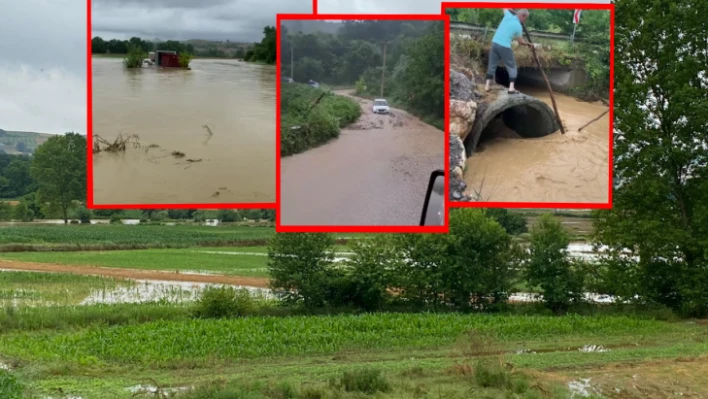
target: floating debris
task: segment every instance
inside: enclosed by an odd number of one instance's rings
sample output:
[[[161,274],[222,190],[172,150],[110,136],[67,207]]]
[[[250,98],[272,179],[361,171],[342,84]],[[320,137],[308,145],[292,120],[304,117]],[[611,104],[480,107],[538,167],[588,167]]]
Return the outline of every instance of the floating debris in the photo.
[[[174,151],[170,154],[174,157],[177,158],[181,158],[185,157],[185,153],[178,151]]]
[[[96,134],[93,135],[94,142],[93,143],[93,153],[96,154],[102,152],[124,152],[129,144],[136,148],[140,148],[139,138],[140,137],[134,134],[125,136],[122,133],[117,136],[113,142],[107,140]]]

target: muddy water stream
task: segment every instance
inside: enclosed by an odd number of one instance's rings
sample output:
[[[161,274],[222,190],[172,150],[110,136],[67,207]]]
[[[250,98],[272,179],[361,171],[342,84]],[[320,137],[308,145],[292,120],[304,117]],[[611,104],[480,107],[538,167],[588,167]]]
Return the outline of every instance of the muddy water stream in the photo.
[[[419,223],[430,174],[437,169],[444,169],[444,148],[446,144],[443,132],[423,122],[404,111],[392,108],[389,115],[373,115],[371,101],[354,98],[361,103],[362,116],[353,124],[342,129],[340,137],[324,145],[281,160],[281,224],[286,225],[390,225],[411,226]],[[348,95],[348,91],[341,91],[339,95]]]
[[[500,119],[492,122],[482,135],[476,153],[468,159],[465,180],[468,186],[468,194],[476,199],[478,191],[481,201],[518,202],[567,202],[604,203],[608,201],[609,145],[609,113],[578,132],[579,128],[606,111],[608,107],[599,102],[595,103],[583,102],[566,95],[554,93],[561,118],[566,128],[566,134],[562,135],[559,131],[543,138],[525,139],[506,127]],[[519,87],[520,91],[552,105],[547,91],[535,88]]]
[[[273,67],[251,64],[234,60],[193,60],[190,71],[147,68],[140,70],[125,70],[120,59],[93,58],[93,133],[111,142],[120,134],[139,136],[140,149],[130,147],[122,154],[100,153],[94,155],[94,202],[100,204],[209,203],[247,203],[275,201],[275,71]],[[176,151],[185,155],[171,155]]]

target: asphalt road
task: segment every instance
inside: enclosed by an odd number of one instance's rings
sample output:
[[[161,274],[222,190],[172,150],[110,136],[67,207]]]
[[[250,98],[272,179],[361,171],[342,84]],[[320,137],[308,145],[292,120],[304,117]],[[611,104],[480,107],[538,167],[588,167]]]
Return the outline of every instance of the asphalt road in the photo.
[[[419,224],[428,181],[432,172],[437,169],[444,169],[444,133],[402,110],[391,108],[390,115],[376,115],[372,113],[372,102],[354,97],[362,106],[362,115],[358,121],[342,130],[340,137],[322,146],[281,159],[281,224],[291,226],[319,225],[324,226],[414,226]],[[339,91],[339,95],[350,95],[345,91]]]

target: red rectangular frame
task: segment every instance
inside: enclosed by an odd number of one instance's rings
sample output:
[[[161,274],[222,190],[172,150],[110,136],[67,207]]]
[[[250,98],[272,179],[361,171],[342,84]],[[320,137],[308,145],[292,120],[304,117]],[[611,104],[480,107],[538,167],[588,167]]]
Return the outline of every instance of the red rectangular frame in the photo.
[[[283,20],[417,20],[442,21],[444,25],[445,66],[444,81],[445,94],[449,92],[449,50],[449,17],[445,14],[415,14],[411,15],[401,14],[388,14],[384,15],[370,14],[317,14],[317,0],[313,0],[313,7],[314,13],[310,15],[294,14],[277,14],[276,23],[276,114],[276,232],[320,232],[343,233],[447,233],[449,229],[449,178],[445,178],[445,202],[446,206],[444,226],[285,226],[281,225],[280,170],[280,118],[281,76],[280,72],[281,52],[280,28]],[[449,101],[445,101],[444,118],[445,127],[443,136],[444,140],[444,153],[445,175],[449,177]]]
[[[91,0],[86,0],[87,4],[87,30],[86,34],[87,46],[87,90],[86,94],[87,102],[87,197],[86,206],[90,209],[247,209],[251,208],[272,209],[276,208],[276,203],[198,203],[176,204],[103,204],[99,205],[94,203],[93,186],[93,155],[92,151],[93,137],[93,119],[92,110],[93,106],[92,97],[92,54],[91,50],[92,28]],[[316,5],[317,0],[313,0],[313,12],[316,12]],[[291,14],[296,15],[309,16],[312,14]]]
[[[582,3],[524,3],[502,2],[441,2],[441,13],[445,15],[448,8],[512,8],[545,9],[579,9],[608,10],[610,14],[610,79],[609,102],[609,148],[608,193],[608,203],[602,203],[522,202],[449,202],[448,207],[465,208],[555,208],[578,209],[612,209],[612,195],[613,187],[612,183],[613,167],[613,129],[614,81],[614,4]],[[449,39],[446,43],[446,59],[449,59]],[[446,101],[449,102],[449,93],[446,89]]]

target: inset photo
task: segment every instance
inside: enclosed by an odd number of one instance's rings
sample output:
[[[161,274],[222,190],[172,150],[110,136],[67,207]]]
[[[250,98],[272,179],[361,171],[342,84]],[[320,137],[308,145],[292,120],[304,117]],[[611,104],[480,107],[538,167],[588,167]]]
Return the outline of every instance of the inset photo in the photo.
[[[443,8],[450,17],[450,144],[451,180],[450,185],[452,206],[472,206],[596,208],[611,208],[612,174],[612,23],[614,6],[609,4],[582,5],[591,9],[575,9],[573,4],[548,4],[548,8],[493,8],[459,8],[470,4],[443,3]]]
[[[280,231],[331,231],[446,232],[446,172],[445,95],[447,77],[445,63],[446,19],[444,15],[387,16],[363,15],[355,20],[348,16],[326,15],[279,15],[279,153],[278,168],[279,190],[276,228]]]
[[[113,208],[152,206],[223,205],[227,207],[258,207],[275,206],[275,152],[276,46],[275,9],[282,11],[311,13],[312,0],[283,1],[269,0],[256,9],[236,0],[190,4],[174,2],[161,2],[149,5],[109,0],[94,0],[92,8],[91,44],[92,98],[92,133],[90,143],[88,203],[90,207]]]

